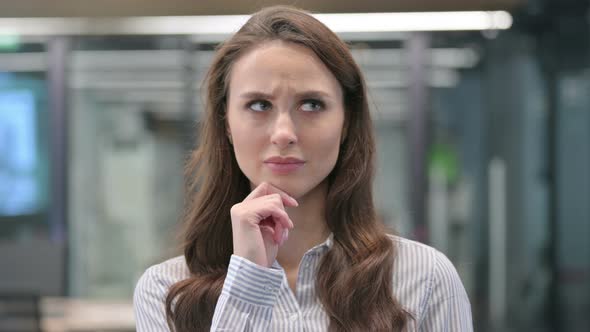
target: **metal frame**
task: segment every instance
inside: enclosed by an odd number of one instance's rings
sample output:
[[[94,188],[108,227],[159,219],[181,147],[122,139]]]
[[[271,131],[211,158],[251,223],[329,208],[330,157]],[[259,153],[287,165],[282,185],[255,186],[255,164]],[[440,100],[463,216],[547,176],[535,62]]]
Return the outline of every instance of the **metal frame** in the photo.
[[[68,37],[54,37],[49,40],[47,52],[48,60],[48,80],[50,123],[50,161],[51,167],[50,171],[51,177],[51,207],[49,211],[50,231],[50,237],[53,242],[64,244],[64,258],[62,294],[66,295],[69,277],[68,268],[69,264],[68,235],[68,141],[69,135],[67,97],[67,65],[70,41]]]
[[[426,198],[428,182],[427,175],[427,152],[430,138],[428,134],[429,120],[429,107],[427,101],[429,100],[428,67],[429,60],[427,57],[430,44],[430,37],[428,33],[414,33],[406,42],[406,47],[409,57],[410,80],[409,85],[410,106],[409,131],[408,136],[410,159],[410,176],[409,191],[411,212],[414,229],[416,239],[423,242],[429,242],[426,230],[426,216],[428,215]]]

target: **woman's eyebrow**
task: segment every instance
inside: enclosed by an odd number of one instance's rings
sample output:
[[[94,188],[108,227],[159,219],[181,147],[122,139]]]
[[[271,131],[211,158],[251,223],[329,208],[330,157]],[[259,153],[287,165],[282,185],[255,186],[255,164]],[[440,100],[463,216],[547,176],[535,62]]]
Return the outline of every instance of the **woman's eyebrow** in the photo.
[[[296,94],[297,99],[314,98],[320,99],[323,98],[330,98],[333,96],[329,93],[324,91],[318,90],[307,90],[309,91],[305,91],[297,93]]]
[[[240,98],[247,99],[271,99],[274,97],[270,94],[258,91],[248,91],[239,95]]]
[[[332,98],[331,94],[327,92],[319,90],[308,90],[306,91],[299,92],[295,94],[297,99],[312,98]],[[238,97],[245,99],[273,99],[273,96],[274,95],[259,91],[246,91],[248,92],[241,93]]]

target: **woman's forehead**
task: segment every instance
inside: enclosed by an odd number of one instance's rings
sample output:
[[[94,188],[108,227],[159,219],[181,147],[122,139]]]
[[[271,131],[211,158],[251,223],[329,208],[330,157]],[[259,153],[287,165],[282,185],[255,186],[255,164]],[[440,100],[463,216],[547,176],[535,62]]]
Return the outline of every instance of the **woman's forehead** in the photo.
[[[323,91],[330,94],[341,94],[339,83],[331,72],[312,50],[302,45],[286,42],[270,42],[257,47],[243,55],[234,63],[229,79],[231,94],[253,89],[270,94],[277,88],[286,87],[299,91],[303,89]]]

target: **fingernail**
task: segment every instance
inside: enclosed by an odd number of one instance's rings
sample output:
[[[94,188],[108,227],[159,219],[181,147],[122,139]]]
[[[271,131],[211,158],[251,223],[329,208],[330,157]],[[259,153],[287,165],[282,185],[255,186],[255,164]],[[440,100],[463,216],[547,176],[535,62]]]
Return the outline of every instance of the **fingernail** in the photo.
[[[288,229],[284,229],[282,239],[282,243],[284,243],[288,238]]]
[[[297,206],[299,205],[297,201],[293,198],[291,197],[292,200],[296,207]]]

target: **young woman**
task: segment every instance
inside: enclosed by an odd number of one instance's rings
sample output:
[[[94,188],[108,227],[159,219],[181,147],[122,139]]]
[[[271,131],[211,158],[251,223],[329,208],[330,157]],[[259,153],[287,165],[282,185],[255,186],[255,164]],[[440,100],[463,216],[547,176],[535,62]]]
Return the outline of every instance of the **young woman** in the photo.
[[[219,48],[207,78],[207,113],[204,120],[199,147],[188,164],[187,173],[189,179],[184,254],[148,269],[137,283],[134,299],[138,331],[472,331],[472,324],[469,300],[454,267],[443,254],[427,246],[386,233],[385,228],[377,219],[372,194],[375,146],[364,80],[347,47],[332,31],[307,13],[293,8],[280,6],[267,8],[253,15],[239,31]]]

